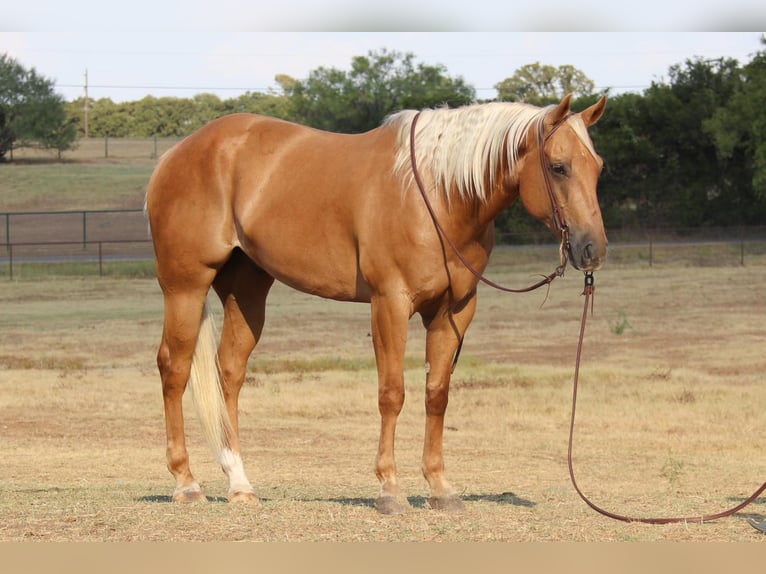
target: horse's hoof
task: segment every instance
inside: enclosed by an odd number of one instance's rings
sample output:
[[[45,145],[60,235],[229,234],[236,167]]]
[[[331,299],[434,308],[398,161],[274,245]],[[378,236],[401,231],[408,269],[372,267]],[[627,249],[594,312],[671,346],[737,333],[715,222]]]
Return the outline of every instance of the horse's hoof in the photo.
[[[436,496],[428,498],[428,504],[431,509],[440,511],[453,512],[461,512],[465,510],[465,506],[461,498],[456,495],[452,495],[448,496]]]
[[[377,498],[375,502],[375,508],[380,514],[387,515],[399,515],[407,513],[411,507],[405,498],[389,495],[384,495]]]
[[[254,492],[250,491],[237,491],[239,492],[230,493],[228,496],[229,503],[239,503],[252,504],[256,505],[260,503],[260,499],[258,497]]]
[[[759,522],[752,518],[751,517],[748,521],[751,526],[752,526],[757,530],[763,533],[766,533],[766,520]]]
[[[183,489],[176,489],[172,498],[173,502],[185,503],[194,502],[206,502],[207,500],[204,494],[199,487],[190,487]]]

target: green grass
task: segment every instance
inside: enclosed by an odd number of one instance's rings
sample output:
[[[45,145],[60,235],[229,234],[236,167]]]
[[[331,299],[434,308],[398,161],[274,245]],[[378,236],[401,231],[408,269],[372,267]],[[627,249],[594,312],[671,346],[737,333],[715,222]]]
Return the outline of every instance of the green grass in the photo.
[[[51,163],[47,164],[0,164],[0,188],[2,192],[2,202],[1,211],[38,211],[114,209],[125,208],[142,208],[145,190],[153,168],[153,164],[139,163]]]
[[[98,276],[120,278],[155,278],[155,265],[153,260],[133,261],[115,261],[105,260],[100,268],[97,261],[88,262],[39,263],[35,262],[13,263],[13,280],[41,280],[54,277],[71,277]],[[0,279],[10,279],[10,268],[6,260],[0,268]]]
[[[618,311],[618,318],[612,323],[611,327],[611,331],[616,335],[621,335],[628,329],[632,329],[631,325],[627,318],[627,316],[624,311]]]

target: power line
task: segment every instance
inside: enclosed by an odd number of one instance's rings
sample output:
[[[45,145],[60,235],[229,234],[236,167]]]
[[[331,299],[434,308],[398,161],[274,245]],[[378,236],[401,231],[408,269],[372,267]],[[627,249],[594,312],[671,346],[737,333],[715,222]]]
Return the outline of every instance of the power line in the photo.
[[[102,89],[127,90],[150,90],[173,91],[192,91],[199,92],[222,91],[234,91],[257,92],[263,93],[274,89],[276,86],[266,87],[199,86],[161,85],[138,85],[116,84],[87,84],[88,88]],[[645,85],[614,85],[610,86],[596,86],[596,91],[601,91],[609,89],[614,90],[635,90],[646,89],[651,86]],[[82,84],[55,84],[59,88],[82,88]],[[496,87],[483,87],[474,89],[478,92],[494,91]]]
[[[219,86],[215,87],[207,86],[173,86],[151,85],[134,85],[106,84],[89,84],[89,88],[110,89],[134,89],[157,90],[173,90],[196,91],[214,90],[215,91],[266,91],[272,88],[234,87],[223,87]],[[55,84],[60,88],[82,88],[82,84]]]

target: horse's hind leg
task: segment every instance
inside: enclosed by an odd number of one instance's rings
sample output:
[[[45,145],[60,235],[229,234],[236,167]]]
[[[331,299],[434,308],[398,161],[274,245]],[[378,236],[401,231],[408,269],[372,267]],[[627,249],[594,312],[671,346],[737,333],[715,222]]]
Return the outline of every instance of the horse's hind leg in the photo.
[[[215,279],[214,287],[222,302],[224,309],[224,319],[218,353],[224,396],[232,430],[228,437],[229,447],[222,452],[221,459],[222,467],[229,480],[228,496],[230,501],[254,502],[258,500],[246,475],[241,456],[238,419],[238,398],[245,379],[248,359],[260,337],[265,319],[265,301],[274,279],[259,268],[241,252],[237,251]]]
[[[191,472],[185,438],[182,398],[189,379],[192,362],[200,327],[207,288],[183,291],[165,290],[164,298],[165,314],[163,333],[157,359],[162,382],[167,441],[166,452],[168,468],[177,481],[172,500],[181,502],[206,500]]]

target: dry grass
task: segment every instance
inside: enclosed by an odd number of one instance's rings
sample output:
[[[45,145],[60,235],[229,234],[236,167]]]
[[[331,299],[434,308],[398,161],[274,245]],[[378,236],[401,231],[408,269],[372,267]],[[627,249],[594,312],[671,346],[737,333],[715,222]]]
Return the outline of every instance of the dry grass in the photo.
[[[453,381],[445,447],[449,476],[463,491],[468,511],[454,516],[425,509],[426,486],[419,472],[423,422],[423,337],[419,321],[413,318],[407,361],[407,401],[397,436],[400,473],[415,508],[405,517],[380,517],[371,506],[378,490],[372,469],[378,429],[375,382],[367,306],[323,301],[277,286],[272,294],[264,339],[253,362],[241,406],[246,465],[263,503],[258,507],[228,505],[224,500],[226,483],[201,438],[194,418],[188,419],[192,464],[211,502],[188,506],[169,503],[172,481],[165,468],[161,392],[153,358],[161,327],[161,301],[155,281],[103,279],[8,282],[0,292],[0,461],[0,540],[132,541],[136,540],[367,541],[760,541],[766,539],[744,523],[744,517],[765,515],[762,499],[735,517],[709,524],[655,526],[617,523],[594,513],[581,502],[570,485],[565,463],[574,353],[582,302],[580,275],[572,271],[563,281],[554,283],[548,301],[540,307],[545,294],[505,295],[480,287],[480,304]],[[762,439],[766,434],[765,297],[766,267],[636,269],[612,266],[597,274],[596,314],[587,331],[574,460],[581,487],[598,503],[614,511],[639,515],[684,515],[714,512],[738,503],[766,478]],[[528,283],[533,267],[510,268],[501,256],[490,270],[494,278],[517,285]]]

